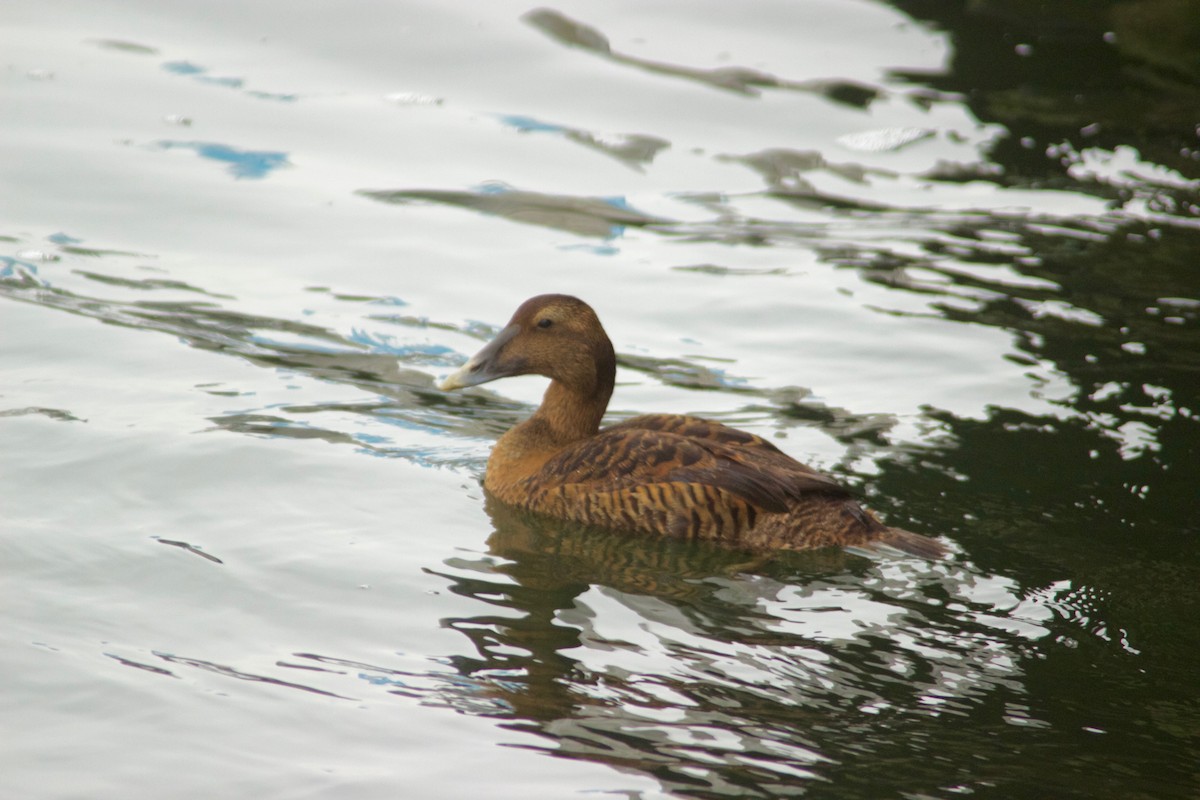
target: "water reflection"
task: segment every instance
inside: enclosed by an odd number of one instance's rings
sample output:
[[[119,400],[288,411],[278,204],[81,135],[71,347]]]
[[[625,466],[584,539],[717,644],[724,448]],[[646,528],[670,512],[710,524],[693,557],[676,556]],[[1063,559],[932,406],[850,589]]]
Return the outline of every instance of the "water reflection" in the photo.
[[[1053,397],[1065,416],[1078,416],[1119,445],[1126,460],[1144,455],[1160,465],[1163,446],[1195,451],[1191,430],[1200,411],[1200,395],[1193,388],[1196,365],[1194,342],[1200,314],[1193,273],[1193,255],[1200,250],[1200,230],[1112,213],[1103,217],[1067,220],[1014,213],[897,211],[876,206],[870,216],[863,214],[865,203],[814,192],[799,173],[809,169],[848,170],[846,165],[830,165],[818,155],[777,151],[738,158],[763,173],[772,199],[824,206],[825,214],[855,222],[856,230],[830,223],[801,224],[746,216],[736,211],[737,198],[690,198],[699,204],[719,207],[720,218],[712,222],[665,225],[650,217],[638,219],[650,231],[689,242],[813,247],[826,262],[861,272],[869,281],[927,298],[927,311],[894,314],[932,313],[951,321],[1000,328],[1012,334],[1014,351],[1008,358],[1029,367],[1034,385],[1069,380],[1070,395]],[[489,195],[450,192],[400,191],[370,195],[393,202],[428,198],[590,235],[604,235],[612,230],[614,208],[602,201],[512,192]],[[894,246],[895,231],[904,229],[921,249],[904,253]],[[719,377],[687,382],[738,391],[738,382]],[[1149,272],[1129,268],[1135,263],[1153,263]],[[702,365],[689,364],[686,371],[712,371]],[[622,222],[633,222],[632,212],[621,211]],[[660,374],[671,383],[668,369]]]
[[[384,203],[402,204],[421,201],[447,204],[506,218],[517,222],[553,228],[581,236],[612,238],[620,236],[625,227],[664,224],[671,221],[640,212],[630,207],[623,198],[576,197],[519,190],[500,183],[489,183],[474,191],[420,189],[398,190],[360,190],[358,194]]]
[[[136,55],[158,55],[159,51],[155,48],[138,43],[123,40],[109,39],[94,39],[88,41],[92,44],[101,48]]]
[[[529,413],[530,408],[483,389],[450,397],[434,389],[431,375],[459,362],[460,356],[451,348],[426,340],[427,331],[444,331],[480,340],[490,339],[496,329],[477,323],[448,323],[403,313],[405,302],[399,298],[338,294],[319,287],[311,290],[355,309],[357,323],[342,331],[305,319],[283,319],[238,310],[237,298],[170,277],[113,274],[96,268],[72,270],[70,283],[44,273],[39,263],[4,256],[0,261],[0,295],[126,327],[170,335],[194,347],[240,358],[284,376],[299,375],[361,391],[361,399],[265,402],[237,388],[205,384],[196,387],[211,395],[244,398],[245,405],[209,419],[214,428],[247,435],[319,440],[352,446],[369,455],[410,460],[422,464],[476,469],[480,465],[475,449],[445,438],[491,441]],[[792,387],[763,389],[735,372],[686,359],[622,353],[620,366],[682,389],[728,391],[745,396],[751,405],[719,418],[735,423],[774,417],[791,424],[819,425],[854,450],[857,441],[874,441],[896,421],[887,415],[856,413],[818,403],[807,389]],[[77,238],[57,237],[57,252],[92,259],[153,258],[144,254],[84,246]],[[415,433],[441,437],[416,446],[408,441]]]
[[[525,116],[509,114],[498,117],[504,124],[522,133],[537,133],[559,135],[573,142],[605,154],[638,171],[650,163],[660,151],[670,146],[668,141],[659,137],[640,134],[624,134],[606,137],[587,131],[555,123],[546,122]]]
[[[198,82],[209,85],[233,89],[244,89],[246,82],[244,78],[233,76],[222,76],[212,75],[207,67],[201,66],[188,61],[170,61],[162,64],[161,68],[169,73],[194,79]],[[283,102],[294,102],[300,98],[297,94],[245,89],[245,95],[259,99]]]
[[[1200,65],[1195,56],[1200,23],[1194,4],[1185,0],[1138,0],[1089,4],[986,1],[966,4],[929,3],[922,0],[888,0],[906,14],[946,32],[951,44],[951,57],[944,69],[933,73],[896,69],[895,77],[961,97],[978,119],[1002,124],[1004,132],[987,155],[1003,168],[1004,181],[1051,186],[1067,180],[1079,154],[1091,148],[1112,151],[1124,146],[1135,146],[1145,161],[1161,165],[1190,178],[1200,177],[1200,141],[1197,137],[1195,108],[1200,108]],[[1200,208],[1183,212],[1195,217]]]
[[[766,560],[697,544],[643,540],[547,523],[488,504],[494,527],[486,553],[459,554],[431,567],[471,608],[445,620],[474,652],[395,667],[331,653],[288,653],[277,668],[306,671],[304,681],[171,653],[109,657],[155,676],[198,670],[331,697],[397,696],[495,718],[545,737],[545,752],[651,774],[680,796],[772,796],[836,786],[840,798],[987,792],[1089,796],[1128,794],[1181,797],[1194,783],[1200,712],[1192,686],[1197,640],[1196,486],[1200,485],[1199,291],[1200,211],[1197,74],[1189,4],[1158,0],[1097,4],[936,4],[898,0],[893,5],[946,31],[953,52],[943,71],[893,73],[925,107],[960,102],[997,133],[974,163],[901,172],[872,157],[955,134],[907,126],[829,143],[829,151],[778,146],[712,157],[757,175],[760,191],[727,194],[722,186],[662,199],[688,206],[678,221],[633,210],[623,200],[487,186],[471,191],[435,188],[363,192],[381,203],[436,202],[592,239],[611,239],[635,227],[659,245],[710,245],[732,264],[747,248],[793,250],[882,287],[893,302],[878,313],[938,318],[944,337],[975,326],[1004,332],[1045,413],[985,407],[974,419],[927,407],[916,440],[900,441],[893,415],[827,406],[802,387],[762,387],[730,365],[622,353],[621,366],[684,391],[720,392],[731,401],[718,418],[781,430],[801,424],[824,432],[846,447],[837,471],[894,524],[949,536],[959,558],[943,564],[864,559],[838,550]],[[231,405],[200,424],[241,436],[316,439],[374,455],[478,474],[485,446],[529,409],[485,389],[449,398],[433,389],[429,373],[456,360],[463,339],[487,338],[487,325],[423,319],[394,298],[321,293],[354,320],[344,327],[305,316],[253,313],[217,284],[122,273],[111,264],[136,254],[90,247],[59,233],[52,253],[12,235],[0,260],[0,296],[179,340],[253,364],[270,374],[358,392],[358,396],[257,397],[271,384],[196,386]],[[804,91],[884,115],[879,98],[901,91],[837,81],[793,81],[742,67],[704,70],[616,53],[602,32],[553,10],[537,10],[525,21],[556,41],[625,66],[752,97],[763,90]],[[667,141],[653,132],[614,138],[534,118],[507,116],[509,129],[562,136],[648,174]],[[161,149],[186,149],[245,178],[263,178],[289,164],[287,154],[192,141],[163,141]],[[747,284],[781,272],[704,263],[679,268]],[[245,84],[189,62],[168,62],[171,73],[233,89]],[[70,409],[23,405],[0,414],[78,421]],[[108,41],[103,48],[153,56],[152,47]],[[214,558],[179,538],[170,541],[181,555]],[[852,149],[862,164],[833,156],[835,144]],[[451,345],[427,339],[428,332],[449,332]]]
[[[837,79],[790,80],[747,67],[726,67],[705,69],[661,62],[629,55],[613,50],[607,38],[595,28],[575,20],[556,10],[543,8],[526,13],[523,18],[529,24],[561,44],[579,48],[621,64],[634,67],[647,72],[694,81],[715,88],[755,97],[763,88],[817,93],[835,102],[862,108],[867,107],[882,94],[879,89],[861,83]]]
[[[202,158],[229,165],[227,171],[236,178],[260,179],[279,169],[291,166],[287,153],[276,151],[243,150],[226,144],[207,142],[161,140],[151,145],[158,150],[190,150]]]
[[[1014,333],[1015,358],[1034,368],[1045,363],[1070,380],[1074,394],[1060,399],[1065,416],[1073,416],[1108,440],[1088,449],[1090,462],[1114,445],[1124,461],[1146,460],[1156,471],[1169,465],[1190,472],[1197,459],[1195,428],[1200,396],[1193,387],[1197,363],[1193,342],[1200,317],[1189,300],[1177,305],[1165,298],[1196,293],[1190,255],[1200,251],[1200,232],[1185,228],[1157,228],[1139,221],[1119,221],[1107,236],[1065,237],[1036,225],[1006,224],[994,219],[976,225],[964,219],[944,230],[955,242],[929,242],[930,257],[906,258],[890,253],[876,261],[830,254],[829,260],[869,271],[868,276],[893,288],[957,300],[970,295],[973,303],[937,302],[933,306],[948,319],[998,327]],[[992,231],[1016,235],[1004,247],[1018,246],[1037,258],[1025,259],[994,251]],[[1149,478],[1165,501],[1184,501],[1173,476],[1168,480]],[[940,278],[935,282],[906,272],[917,267]],[[1152,271],[1132,269],[1131,264],[1153,260]],[[1008,263],[1009,269],[971,267]]]
[[[152,654],[168,664],[210,672],[232,679],[266,684],[280,688],[296,690],[317,695],[344,700],[352,699],[313,686],[268,675],[254,673],[204,659],[180,656],[172,653],[156,652]],[[168,668],[161,668],[156,665],[137,662],[132,659],[112,654],[106,654],[125,665],[164,675],[178,677],[175,672]]]
[[[486,559],[450,559],[443,574],[453,591],[476,599],[488,612],[443,622],[470,639],[478,656],[451,660],[474,694],[486,685],[491,715],[508,716],[513,726],[546,736],[548,753],[648,772],[683,796],[777,796],[812,780],[855,785],[854,773],[880,768],[897,758],[920,761],[948,747],[962,747],[960,727],[937,725],[936,719],[989,718],[1002,728],[1042,731],[1050,726],[1031,707],[1025,666],[1030,656],[1054,649],[1056,637],[1086,635],[1106,627],[1099,610],[1066,580],[1025,591],[1010,579],[981,572],[966,562],[869,561],[840,551],[792,554],[773,560],[694,543],[616,536],[541,519],[489,501],[487,508],[495,526]],[[974,746],[994,746],[995,727],[974,738]]]

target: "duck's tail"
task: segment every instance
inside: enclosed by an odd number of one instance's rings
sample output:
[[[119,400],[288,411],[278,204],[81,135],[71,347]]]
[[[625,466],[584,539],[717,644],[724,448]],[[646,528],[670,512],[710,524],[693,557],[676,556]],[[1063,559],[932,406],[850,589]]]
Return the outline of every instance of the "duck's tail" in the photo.
[[[945,557],[948,553],[947,548],[940,542],[932,538],[895,527],[889,527],[875,540],[874,544],[887,546],[911,555],[931,560],[937,560]]]

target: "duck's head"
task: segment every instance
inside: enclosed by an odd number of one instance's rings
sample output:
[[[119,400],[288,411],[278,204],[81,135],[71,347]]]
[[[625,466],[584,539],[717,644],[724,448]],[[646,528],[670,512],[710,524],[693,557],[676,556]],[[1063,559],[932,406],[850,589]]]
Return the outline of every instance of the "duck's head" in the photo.
[[[605,401],[611,392],[615,373],[615,355],[610,341],[593,309],[583,301],[568,295],[548,294],[534,297],[523,303],[499,334],[457,371],[438,383],[439,389],[452,390],[477,385],[504,377],[532,374],[548,377],[571,390],[591,395],[603,394]]]

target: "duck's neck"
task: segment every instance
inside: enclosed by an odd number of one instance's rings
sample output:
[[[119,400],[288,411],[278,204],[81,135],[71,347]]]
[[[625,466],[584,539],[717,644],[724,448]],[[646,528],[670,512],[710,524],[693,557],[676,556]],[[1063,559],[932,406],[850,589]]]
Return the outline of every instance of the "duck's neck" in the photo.
[[[576,371],[564,367],[565,378],[552,379],[540,406],[533,415],[504,434],[493,449],[487,468],[485,487],[502,500],[520,505],[529,499],[525,483],[539,472],[548,459],[574,443],[588,439],[597,433],[614,387],[616,366],[611,344],[604,338],[597,352],[563,367],[577,366]]]
[[[512,428],[499,439],[489,459],[484,484],[487,489],[503,501],[521,505],[528,499],[525,482],[541,470],[546,461],[572,444],[596,435],[612,391],[612,380],[583,393],[553,380],[538,410],[528,419]]]
[[[611,381],[582,391],[568,386],[558,381],[552,381],[545,394],[542,403],[533,416],[523,424],[537,431],[547,444],[560,447],[597,434],[613,389]]]

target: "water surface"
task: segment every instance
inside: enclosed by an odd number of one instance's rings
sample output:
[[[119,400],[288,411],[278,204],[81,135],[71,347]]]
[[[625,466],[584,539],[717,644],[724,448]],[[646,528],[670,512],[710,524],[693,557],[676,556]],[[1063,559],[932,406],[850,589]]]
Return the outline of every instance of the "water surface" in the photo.
[[[1188,2],[1109,2],[1080,11],[1001,3],[947,5],[901,2],[611,5],[313,4],[10,3],[3,12],[0,159],[0,556],[4,564],[4,790],[14,796],[509,797],[1195,797],[1200,724],[1197,524],[1200,282],[1200,70],[1193,45],[1200,19]],[[530,518],[486,501],[478,484],[491,442],[537,403],[545,381],[525,378],[447,396],[433,386],[500,327],[522,299],[548,290],[579,294],[599,310],[620,357],[612,420],[643,412],[696,412],[748,429],[855,487],[889,522],[941,537],[955,554],[942,564],[829,550],[768,559],[709,546],[598,533]]]

